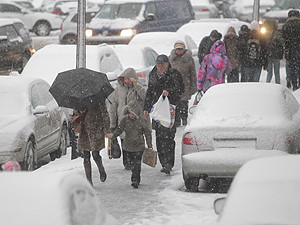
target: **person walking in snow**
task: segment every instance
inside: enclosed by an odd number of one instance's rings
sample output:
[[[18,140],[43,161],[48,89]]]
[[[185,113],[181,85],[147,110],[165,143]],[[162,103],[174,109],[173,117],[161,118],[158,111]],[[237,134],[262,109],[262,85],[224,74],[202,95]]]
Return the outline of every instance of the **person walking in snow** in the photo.
[[[239,82],[239,57],[240,59],[239,53],[237,47],[238,38],[239,38],[235,31],[234,27],[229,27],[225,36],[224,37],[224,41],[226,49],[226,54],[230,61],[232,66],[232,71],[228,74],[227,75],[227,81],[228,83],[235,82]]]
[[[239,36],[237,42],[237,48],[240,58],[240,67],[241,77],[240,82],[246,82],[245,68],[247,64],[247,59],[246,57],[247,51],[246,47],[245,47],[250,36],[250,32],[251,32],[248,26],[246,25],[242,25],[240,29]]]
[[[229,60],[225,54],[226,54],[226,52],[225,45],[223,41],[216,41],[214,45],[212,46],[211,50],[211,54],[205,56],[200,67],[200,69],[198,75],[197,86],[198,92],[204,92],[204,93],[211,87],[215,85],[220,84],[225,82],[224,78],[226,74],[230,73],[232,69],[231,64]]]
[[[170,104],[177,106],[180,100],[180,96],[183,94],[185,89],[183,80],[181,75],[179,71],[171,67],[168,57],[165,55],[159,55],[156,60],[156,65],[150,73],[148,87],[144,104],[144,115],[148,117],[153,105],[157,102],[161,95],[168,97]],[[152,127],[156,132],[156,144],[159,160],[162,166],[161,172],[169,174],[172,169],[174,165],[175,159],[175,141],[174,141],[176,130],[176,125],[169,128],[164,127],[159,123],[153,120],[152,121]]]
[[[300,54],[299,50],[300,42],[300,14],[298,10],[290,10],[288,13],[288,18],[285,24],[283,25],[282,30],[282,35],[285,40],[285,55],[287,62],[288,68],[287,68],[291,82],[292,82],[293,90],[297,90],[300,86],[300,80],[299,76],[300,72]]]
[[[278,30],[278,24],[276,20],[272,19],[266,19],[264,22],[264,26],[266,29],[266,49],[268,58],[267,77],[266,82],[269,83],[271,82],[273,74],[273,69],[274,67],[275,81],[276,84],[280,84],[280,60],[283,59],[284,47],[284,39],[283,39],[281,34]]]
[[[117,80],[118,85],[114,91],[109,97],[111,104],[109,109],[110,121],[110,127],[112,132],[119,124],[124,115],[123,113],[124,109],[129,102],[134,101],[137,103],[140,108],[141,115],[138,115],[139,117],[144,118],[147,122],[150,128],[151,128],[150,118],[145,118],[142,111],[146,95],[147,87],[143,85],[138,82],[138,76],[133,68],[126,68],[122,73]],[[130,164],[130,160],[127,155],[128,152],[122,149],[123,163],[126,170],[131,170],[132,165]],[[120,134],[121,141],[122,143],[126,134]]]
[[[92,178],[92,171],[90,157],[92,151],[92,156],[98,168],[100,175],[100,181],[103,182],[105,181],[107,176],[102,162],[102,158],[100,154],[100,151],[105,148],[105,135],[110,132],[109,123],[110,125],[109,117],[105,103],[100,106],[95,108],[87,109],[84,113],[84,117],[82,121],[81,130],[79,134],[78,141],[78,149],[83,150],[84,164],[85,173],[87,178],[89,182],[93,185]],[[75,115],[79,115],[79,112],[75,110]]]
[[[183,81],[185,90],[181,97],[180,101],[175,110],[175,125],[180,127],[182,119],[182,125],[185,126],[187,125],[188,111],[188,102],[193,94],[197,91],[197,81],[195,65],[194,61],[192,57],[192,52],[186,49],[184,41],[176,41],[169,57],[169,61],[172,68],[177,69],[181,74]]]
[[[125,151],[129,161],[132,166],[131,169],[132,173],[131,178],[131,184],[134,188],[138,188],[141,180],[140,173],[141,175],[141,163],[143,152],[145,148],[145,143],[144,136],[145,136],[148,148],[152,148],[152,132],[151,128],[144,118],[140,117],[141,113],[141,109],[136,101],[132,101],[125,107],[123,112],[124,116],[121,120],[117,128],[111,133],[107,135],[110,138],[116,137],[120,135],[124,132],[125,136],[122,143],[122,147],[123,151]]]

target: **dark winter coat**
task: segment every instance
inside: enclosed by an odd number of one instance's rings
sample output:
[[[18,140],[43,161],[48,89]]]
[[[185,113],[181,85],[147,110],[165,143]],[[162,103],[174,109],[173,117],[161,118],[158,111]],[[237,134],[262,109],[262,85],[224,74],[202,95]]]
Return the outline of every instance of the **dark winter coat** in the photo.
[[[237,43],[237,49],[240,56],[240,63],[242,66],[246,65],[246,56],[247,52],[246,47],[248,39],[249,41],[250,35],[250,30],[246,30],[244,31],[240,31]]]
[[[237,46],[240,53],[240,60],[243,66],[248,67],[256,67],[258,68],[262,66],[265,68],[267,67],[268,63],[265,39],[260,35],[259,31],[255,30],[251,30],[248,34],[248,38],[246,35],[241,39],[239,39],[238,44]],[[258,40],[261,51],[260,50],[260,55],[258,59],[251,59],[250,56],[248,49],[248,43],[250,39],[253,39]]]
[[[78,139],[78,149],[86,151],[97,151],[101,150],[105,148],[105,134],[110,132],[110,125],[109,127],[110,121],[109,116],[107,110],[106,105],[104,105],[96,108],[88,109],[82,122],[82,129]]]
[[[284,40],[282,37],[281,33],[278,30],[270,35],[270,37],[267,37],[266,44],[266,48],[267,54],[270,59],[283,59],[284,47]]]
[[[153,69],[149,74],[149,79],[145,102],[144,105],[144,111],[146,111],[150,112],[153,106],[158,100],[164,90],[168,91],[169,94],[168,97],[171,104],[176,105],[178,104],[180,100],[180,96],[184,93],[185,89],[181,74],[178,70],[174,69],[169,65],[164,75],[162,77],[158,77],[156,65]]]
[[[130,102],[124,109],[124,113],[125,117],[123,117],[119,124],[117,128],[112,134],[116,137],[123,133],[124,131],[125,135],[124,140],[123,139],[122,145],[122,149],[129,152],[137,152],[144,151],[145,147],[145,143],[144,136],[145,135],[148,148],[152,148],[152,132],[151,128],[147,122],[146,121],[146,120],[138,116],[141,114],[140,110],[135,102]],[[131,113],[135,115],[135,119],[131,119],[128,114]]]
[[[299,49],[300,43],[300,18],[296,17],[292,17],[287,20],[287,22],[283,25],[282,30],[282,35],[285,40],[285,44],[286,58],[289,59],[296,58],[300,59],[300,53]]]
[[[238,38],[239,38],[235,31],[233,27],[230,27],[228,30],[227,34],[225,35],[223,40],[225,44],[226,50],[226,55],[229,59],[231,63],[232,69],[235,69],[239,67],[239,53],[237,47]]]
[[[171,65],[172,68],[176,69],[181,73],[185,89],[184,93],[181,96],[181,101],[186,101],[190,100],[191,96],[197,91],[197,77],[195,68],[195,64],[192,56],[192,52],[190,50],[186,50],[184,54],[181,56],[176,55],[175,49],[173,49],[169,57],[169,61]]]
[[[215,42],[210,39],[210,36],[205,36],[201,41],[198,48],[198,55],[200,66],[202,62],[202,61],[207,54],[210,54],[210,50],[213,45]]]

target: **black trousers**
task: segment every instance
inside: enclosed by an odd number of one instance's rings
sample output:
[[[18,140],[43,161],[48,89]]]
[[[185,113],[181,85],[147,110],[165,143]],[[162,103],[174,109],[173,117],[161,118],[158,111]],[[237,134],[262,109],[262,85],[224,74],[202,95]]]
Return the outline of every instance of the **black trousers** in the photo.
[[[140,181],[141,166],[141,162],[143,153],[143,151],[135,152],[123,151],[125,152],[130,165],[131,165],[131,169],[132,173],[131,178],[131,182],[137,182],[139,185]]]
[[[227,83],[238,82],[239,82],[239,70],[237,67],[236,69],[232,69],[232,70],[227,76]]]
[[[296,90],[300,85],[300,78],[299,80],[300,72],[300,58],[292,58],[294,59],[289,59],[288,65],[289,75],[289,79],[291,80],[293,88],[293,90]]]
[[[156,144],[159,160],[162,166],[162,167],[173,168],[175,160],[175,140],[174,142],[176,130],[176,125],[171,128],[166,128],[157,123],[158,122],[153,121],[154,125],[153,126],[156,132]]]
[[[180,101],[177,105],[175,109],[175,122],[180,123],[182,118],[182,120],[187,120],[188,116],[188,101]]]

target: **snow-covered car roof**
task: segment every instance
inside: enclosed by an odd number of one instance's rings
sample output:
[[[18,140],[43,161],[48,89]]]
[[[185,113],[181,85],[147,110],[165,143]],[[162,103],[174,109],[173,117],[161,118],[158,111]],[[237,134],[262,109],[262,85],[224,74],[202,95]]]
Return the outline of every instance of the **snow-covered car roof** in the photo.
[[[146,33],[142,33],[135,35],[129,43],[129,45],[143,44],[147,43],[147,45],[154,49],[158,54],[164,54],[169,55],[171,51],[174,47],[174,43],[179,40],[181,40],[185,42],[186,46],[190,45],[193,49],[197,49],[197,45],[196,44],[190,36],[185,34],[174,32],[144,32]],[[187,40],[189,40],[189,43],[187,43]]]
[[[195,115],[190,123],[190,127],[196,127],[200,124],[209,126],[215,125],[222,126],[261,126],[272,125],[275,121],[279,123],[284,121],[288,121],[291,114],[293,114],[299,110],[299,104],[288,89],[283,86],[269,83],[232,83],[228,84],[222,84],[211,87],[204,95],[198,104]],[[286,97],[293,103],[290,105],[286,105]]]
[[[86,179],[76,174],[68,173],[55,173],[34,171],[36,172],[4,172],[0,174],[1,185],[0,188],[0,196],[3,203],[0,207],[1,213],[1,223],[6,224],[39,225],[54,225],[52,224],[60,225],[83,224],[95,225],[101,224],[110,225],[113,220],[107,216],[107,214],[98,201],[95,191]]]
[[[225,206],[217,224],[219,225],[256,224],[298,224],[300,220],[299,207],[300,209],[300,195],[299,191],[300,187],[300,156],[291,155],[287,156],[280,156],[257,159],[247,162],[238,172],[229,190]]]
[[[13,23],[20,23],[24,24],[23,23],[20,19],[16,18],[0,18],[0,26],[4,26],[9,25]]]

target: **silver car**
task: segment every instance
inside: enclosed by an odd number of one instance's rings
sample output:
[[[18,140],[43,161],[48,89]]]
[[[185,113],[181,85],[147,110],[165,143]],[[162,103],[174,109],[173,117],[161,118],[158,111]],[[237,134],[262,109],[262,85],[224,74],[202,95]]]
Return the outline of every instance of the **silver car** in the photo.
[[[73,11],[65,18],[61,26],[61,32],[59,36],[59,42],[62,44],[76,44],[77,36],[77,20],[78,16],[77,11]],[[86,14],[86,23],[89,23],[94,16],[96,15],[97,11],[87,11]]]
[[[252,159],[276,155],[288,154],[298,154],[300,149],[300,105],[290,91],[286,88],[280,85],[264,83],[233,83],[231,84],[221,84],[211,87],[204,95],[198,104],[192,119],[184,131],[182,142],[182,165],[184,182],[187,189],[197,190],[199,182],[199,178],[212,178],[221,181],[223,180],[218,178],[233,178],[240,167],[246,162]]]
[[[35,78],[29,78],[21,76],[0,76],[0,128],[0,165],[10,160],[21,162],[24,170],[35,170],[38,160],[50,153],[51,160],[66,154],[67,144],[67,115],[64,109],[60,108],[53,97],[48,91],[50,87],[48,83],[43,80]]]

